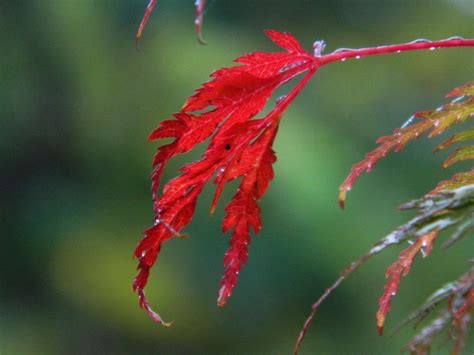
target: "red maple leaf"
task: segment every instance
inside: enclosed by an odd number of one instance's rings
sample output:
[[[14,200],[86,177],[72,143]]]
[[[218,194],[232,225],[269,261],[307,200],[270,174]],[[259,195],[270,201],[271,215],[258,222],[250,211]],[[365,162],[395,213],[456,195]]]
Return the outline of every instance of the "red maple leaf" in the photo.
[[[156,322],[168,325],[150,307],[144,293],[150,271],[164,242],[174,237],[181,237],[180,232],[192,219],[198,197],[211,178],[217,187],[211,209],[211,213],[215,208],[226,183],[236,179],[241,179],[236,193],[225,209],[226,214],[222,224],[223,233],[232,232],[229,248],[224,257],[225,270],[218,298],[218,306],[224,306],[237,282],[238,275],[247,259],[251,228],[256,235],[262,226],[258,201],[263,197],[274,175],[272,165],[277,160],[272,147],[282,115],[319,67],[343,59],[398,52],[407,50],[474,45],[474,41],[455,38],[435,42],[417,41],[405,44],[359,49],[342,49],[323,56],[324,42],[320,41],[314,43],[314,54],[307,53],[291,34],[267,30],[266,35],[276,44],[286,51],[280,52],[255,52],[236,59],[238,65],[218,70],[211,75],[211,79],[189,97],[180,111],[174,114],[174,119],[163,120],[159,127],[150,135],[149,140],[173,138],[173,142],[160,146],[153,162],[152,187],[155,223],[148,229],[133,254],[139,259],[138,272],[133,284],[134,290],[138,293],[140,304]],[[167,183],[159,196],[160,179],[168,161],[176,155],[188,152],[207,139],[211,140],[200,161],[187,164],[179,170],[182,174]],[[285,96],[280,97],[269,113],[259,118],[255,117],[262,111],[277,88],[303,73],[306,73],[295,87]],[[155,2],[152,0],[144,19],[144,24]]]
[[[254,53],[242,56],[235,61],[241,65],[216,71],[211,75],[212,79],[195,92],[186,102],[180,112],[174,114],[174,119],[166,120],[150,135],[149,139],[174,138],[172,142],[160,147],[153,162],[152,187],[154,199],[155,225],[148,229],[135,251],[135,255],[139,260],[139,272],[134,281],[134,288],[140,295],[140,304],[156,321],[163,323],[160,317],[150,309],[143,291],[151,268],[155,262],[162,244],[169,239],[179,235],[179,231],[190,222],[193,216],[197,198],[208,181],[212,179],[217,186],[211,209],[213,212],[226,182],[241,178],[237,192],[225,209],[226,213],[222,226],[223,232],[232,231],[229,248],[224,258],[225,271],[219,292],[218,305],[223,306],[230,295],[243,265],[246,261],[250,242],[250,228],[257,234],[261,228],[260,208],[257,202],[263,197],[274,175],[272,165],[276,160],[272,146],[282,114],[317,68],[312,55],[306,52],[290,34],[273,31],[266,31],[267,36],[287,51],[276,53]],[[180,168],[182,174],[164,185],[162,196],[157,197],[161,175],[169,159],[178,154],[187,152],[210,136],[210,144],[200,160]],[[255,118],[263,109],[275,90],[280,86],[305,71],[310,71],[285,98],[280,99],[273,109],[262,118]]]

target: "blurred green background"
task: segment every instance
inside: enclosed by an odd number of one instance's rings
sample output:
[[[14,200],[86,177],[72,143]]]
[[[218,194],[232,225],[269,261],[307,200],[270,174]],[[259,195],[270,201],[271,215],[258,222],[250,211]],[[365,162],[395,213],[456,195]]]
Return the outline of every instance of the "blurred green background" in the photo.
[[[251,247],[249,260],[225,310],[215,305],[228,237],[220,233],[222,211],[210,218],[208,211],[213,188],[206,189],[191,225],[185,229],[192,238],[166,243],[149,280],[148,299],[166,320],[174,320],[176,325],[167,329],[154,324],[139,307],[131,286],[136,264],[131,252],[152,220],[149,176],[151,161],[158,144],[145,141],[150,131],[182,106],[184,100],[216,69],[230,65],[234,58],[250,51],[277,49],[261,32],[268,27],[291,32],[309,49],[315,39],[326,39],[328,52],[340,47],[358,47],[405,42],[417,38],[443,39],[454,35],[473,37],[473,7],[471,1],[317,1],[313,0],[209,1],[203,33],[210,45],[200,47],[194,36],[192,0],[160,0],[144,33],[141,55],[134,49],[134,35],[148,0],[34,0],[0,2],[0,233],[2,240],[0,278],[0,354],[228,354],[289,354],[311,304],[337,276],[342,269],[384,235],[411,216],[395,211],[398,204],[426,193],[441,179],[451,176],[461,165],[442,172],[440,165],[447,152],[432,156],[431,151],[445,137],[420,141],[379,163],[374,174],[364,175],[349,196],[345,212],[337,206],[338,187],[352,164],[361,159],[379,136],[390,133],[415,111],[439,106],[449,90],[472,79],[474,54],[468,47],[415,52],[336,63],[321,70],[286,113],[274,147],[277,152],[276,177],[262,203],[264,228]],[[410,326],[395,336],[377,337],[374,316],[384,284],[384,271],[401,250],[402,245],[377,256],[339,288],[322,308],[303,344],[302,354],[397,354],[412,333]],[[388,330],[439,286],[463,273],[474,242],[471,238],[445,252],[435,250],[427,260],[417,260],[411,274],[404,278],[387,321]],[[197,152],[172,161],[164,179],[172,178],[181,164],[199,158]],[[447,354],[450,344],[432,351]],[[472,339],[466,353],[474,349]]]

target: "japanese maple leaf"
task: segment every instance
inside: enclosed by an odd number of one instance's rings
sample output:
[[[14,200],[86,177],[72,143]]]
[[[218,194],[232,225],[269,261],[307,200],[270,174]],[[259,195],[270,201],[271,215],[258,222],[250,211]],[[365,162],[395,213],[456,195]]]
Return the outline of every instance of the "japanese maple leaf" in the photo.
[[[259,232],[262,226],[258,201],[263,197],[274,175],[272,165],[277,160],[272,147],[282,114],[317,68],[312,55],[306,52],[290,34],[268,30],[267,36],[286,51],[274,53],[258,52],[242,56],[235,61],[241,65],[216,71],[211,75],[212,79],[195,92],[186,102],[180,112],[174,114],[174,119],[164,120],[148,139],[175,138],[172,142],[159,148],[153,163],[152,188],[154,198],[155,224],[145,232],[145,236],[135,250],[135,255],[139,260],[139,272],[134,281],[134,289],[139,293],[140,303],[156,321],[163,323],[162,319],[150,308],[143,291],[148,279],[150,269],[154,264],[163,243],[173,237],[180,236],[179,231],[190,222],[193,216],[197,199],[206,183],[212,179],[217,186],[211,210],[215,208],[226,182],[241,178],[240,184],[235,195],[225,209],[226,214],[222,224],[223,232],[232,231],[229,248],[224,257],[225,270],[218,298],[218,305],[223,306],[230,295],[243,265],[247,261],[248,249],[251,240],[250,231]],[[211,142],[200,160],[180,168],[182,174],[164,185],[162,196],[157,196],[163,170],[171,157],[189,151],[209,137]],[[266,115],[260,118],[255,117],[261,112],[276,89],[296,76],[308,70],[301,82]]]
[[[379,308],[376,314],[377,326],[379,334],[382,334],[386,317],[390,310],[392,297],[394,297],[398,291],[400,282],[402,276],[406,276],[411,271],[411,266],[415,257],[420,251],[426,256],[431,252],[434,241],[439,233],[439,229],[435,229],[421,236],[411,245],[400,254],[399,259],[392,264],[386,271],[386,277],[388,281],[384,288],[384,292],[379,301]]]
[[[145,232],[133,255],[139,260],[138,273],[132,286],[138,294],[140,304],[156,322],[168,325],[150,307],[144,292],[151,268],[155,263],[163,243],[174,237],[182,237],[181,230],[189,224],[194,214],[197,199],[206,184],[212,179],[217,188],[211,207],[211,213],[216,207],[220,196],[227,182],[240,179],[238,190],[225,208],[226,213],[222,225],[223,232],[231,232],[230,245],[224,257],[224,270],[217,302],[219,306],[224,306],[237,282],[238,275],[247,259],[252,230],[257,235],[262,225],[258,202],[264,195],[274,175],[272,166],[276,159],[272,146],[283,114],[319,67],[335,61],[372,55],[391,53],[407,50],[473,45],[474,41],[455,38],[436,42],[416,41],[406,44],[357,49],[342,49],[323,56],[324,42],[318,40],[313,46],[314,54],[307,53],[291,34],[267,29],[266,34],[274,43],[282,48],[283,52],[255,52],[236,59],[238,65],[218,70],[211,75],[211,79],[187,99],[182,109],[174,114],[174,118],[162,121],[160,126],[150,134],[149,140],[172,138],[171,142],[160,147],[153,161],[152,188],[155,224]],[[168,161],[176,155],[188,152],[208,138],[209,144],[200,160],[186,165],[180,169],[181,175],[168,182],[159,195],[160,179]],[[270,112],[262,117],[256,117],[264,108],[278,87],[303,73],[306,73],[287,95],[279,98]],[[150,7],[154,5],[155,1],[150,1]]]

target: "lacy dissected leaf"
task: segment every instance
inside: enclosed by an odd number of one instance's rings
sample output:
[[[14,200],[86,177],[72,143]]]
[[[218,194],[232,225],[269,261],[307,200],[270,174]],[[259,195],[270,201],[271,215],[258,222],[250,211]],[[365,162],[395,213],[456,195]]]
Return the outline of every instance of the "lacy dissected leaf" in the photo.
[[[438,184],[434,190],[428,194],[435,194],[443,190],[453,190],[463,186],[470,185],[474,184],[474,169],[470,170],[472,171],[458,173],[454,175],[451,179],[442,181]]]
[[[392,330],[390,334],[393,335],[399,331],[402,328],[412,321],[417,320],[414,328],[435,309],[452,294],[452,291],[457,287],[457,282],[451,282],[446,284],[436,291],[417,309],[411,312],[406,319],[401,322]]]
[[[472,229],[474,222],[474,184],[459,187],[450,191],[445,189],[435,193],[430,193],[421,198],[402,205],[400,209],[417,209],[420,213],[406,224],[398,228],[392,236],[405,239],[416,238],[413,244],[401,253],[399,259],[388,268],[386,274],[388,281],[385,287],[385,291],[379,302],[379,307],[376,316],[379,333],[383,332],[383,327],[387,313],[390,311],[391,298],[397,293],[401,277],[409,273],[415,255],[421,250],[424,256],[428,255],[432,247],[432,243],[441,230],[451,227],[455,229],[443,246],[447,247],[459,240],[467,231]],[[432,296],[423,307],[409,318],[414,319],[429,311],[448,295],[452,296],[457,289],[457,285],[447,285]],[[434,326],[426,332],[433,335],[438,326]],[[463,284],[459,279],[457,284]]]
[[[376,314],[377,326],[379,334],[382,334],[386,317],[390,310],[392,297],[394,297],[398,291],[400,280],[402,276],[406,276],[410,271],[415,256],[421,251],[425,257],[428,255],[433,247],[433,243],[439,233],[439,229],[435,229],[421,236],[411,245],[400,254],[399,259],[392,264],[387,270],[386,273],[387,283],[384,288],[385,290],[379,301],[379,308]]]
[[[460,148],[459,148],[453,153],[444,161],[443,166],[445,168],[457,162],[470,159],[474,159],[474,145],[472,146],[468,146]]]
[[[448,301],[444,308],[442,308],[434,318],[415,335],[405,347],[405,350],[409,350],[413,353],[418,354],[428,354],[437,336],[451,323],[451,336],[454,341],[454,346],[451,354],[460,354],[464,346],[465,341],[469,324],[472,320],[470,313],[472,309],[472,298],[474,294],[474,269],[472,266],[467,272],[455,281],[448,284],[434,293],[421,308],[413,312],[406,321],[401,324],[402,326],[415,319],[420,318],[419,322],[429,313],[443,302]]]
[[[470,231],[474,230],[474,184],[453,187],[451,191],[444,189],[440,191],[433,191],[418,199],[409,202],[399,207],[404,210],[414,209],[418,212],[416,216],[381,239],[368,251],[344,269],[334,283],[329,287],[325,291],[312,306],[311,312],[305,322],[296,342],[294,353],[296,354],[302,341],[319,309],[322,304],[342,282],[371,258],[389,247],[396,245],[408,240],[419,240],[420,236],[424,236],[450,228],[454,229],[447,241],[442,246],[447,247],[458,241]],[[383,302],[387,312],[390,306],[387,290],[387,302]],[[395,293],[398,286],[394,280],[390,280],[394,283],[390,286]]]
[[[455,343],[454,348],[452,354],[460,354],[465,345],[470,323],[472,322],[473,311],[474,305],[474,285],[471,281],[470,289],[463,295],[454,295],[453,298],[456,298],[456,296],[461,299],[459,308],[454,312],[454,319],[451,333],[454,340],[455,338]]]
[[[201,44],[206,44],[202,36],[202,26],[206,0],[195,0],[194,4],[196,8],[195,13],[195,29],[198,40]],[[140,24],[136,34],[136,47],[138,47],[140,43],[143,31],[156,4],[158,0],[150,0],[148,4]]]
[[[226,183],[241,178],[237,192],[225,209],[226,214],[221,227],[224,232],[232,231],[229,248],[224,259],[225,272],[221,282],[218,300],[220,306],[224,305],[237,281],[237,277],[246,261],[250,242],[250,228],[257,234],[261,228],[260,209],[258,202],[264,195],[274,175],[272,165],[276,160],[272,145],[276,135],[281,115],[316,70],[310,56],[290,34],[273,31],[266,31],[267,36],[287,51],[274,53],[252,53],[236,59],[237,66],[221,69],[213,73],[210,80],[188,98],[180,112],[174,114],[174,119],[162,121],[159,127],[151,133],[149,140],[173,138],[171,142],[160,147],[153,161],[152,186],[155,215],[155,225],[148,229],[135,251],[135,255],[139,260],[139,272],[134,281],[134,289],[139,293],[141,306],[146,309],[155,320],[163,322],[149,307],[143,292],[148,279],[150,269],[154,264],[163,243],[174,237],[180,237],[180,230],[192,220],[198,196],[211,179],[217,187],[211,208],[213,212]],[[163,170],[172,157],[189,151],[210,137],[210,142],[201,159],[180,168],[181,175],[168,182],[159,197],[158,191]],[[309,71],[285,98],[281,99],[267,115],[261,118],[255,118],[262,111],[275,89],[305,71]]]
[[[329,296],[346,278],[360,267],[369,259],[387,248],[401,243],[408,240],[415,240],[415,243],[403,252],[399,260],[386,271],[389,278],[384,294],[381,300],[381,307],[377,315],[377,325],[383,325],[386,315],[390,308],[391,297],[397,292],[400,278],[408,272],[414,257],[419,250],[423,251],[425,255],[429,252],[428,243],[424,247],[422,238],[427,239],[434,238],[440,231],[454,228],[448,240],[444,243],[444,247],[451,245],[474,228],[474,184],[462,184],[462,186],[454,187],[449,191],[443,190],[430,192],[421,198],[404,204],[400,208],[404,210],[414,209],[418,212],[416,216],[387,235],[375,244],[370,250],[348,266],[337,279],[312,306],[312,310],[305,323],[299,335],[295,348],[296,353],[320,306]]]
[[[342,208],[343,207],[347,193],[352,187],[355,182],[362,173],[371,171],[375,164],[382,158],[392,151],[399,152],[411,141],[418,138],[429,131],[428,137],[430,138],[438,135],[454,125],[462,123],[470,118],[474,117],[474,82],[471,82],[450,92],[447,96],[450,97],[457,96],[458,98],[435,110],[421,111],[415,114],[411,119],[420,119],[416,123],[401,128],[395,129],[392,135],[381,137],[376,141],[379,145],[376,149],[366,154],[365,158],[357,164],[353,165],[349,174],[340,187],[339,201]],[[472,148],[466,149],[461,148],[445,162],[445,167],[457,161],[472,158],[473,153]],[[437,149],[443,149],[440,145]]]
[[[447,240],[443,244],[442,248],[447,248],[460,240],[465,235],[474,228],[474,183],[466,184],[464,178],[459,182],[455,183],[449,182],[443,182],[430,192],[420,199],[414,200],[401,206],[400,209],[417,209],[419,214],[407,223],[399,228],[407,239],[423,231],[438,228],[442,230],[449,228],[454,229]]]
[[[469,129],[465,131],[455,134],[445,141],[439,145],[438,146],[435,150],[436,151],[442,150],[456,143],[469,140],[474,140],[474,126]]]

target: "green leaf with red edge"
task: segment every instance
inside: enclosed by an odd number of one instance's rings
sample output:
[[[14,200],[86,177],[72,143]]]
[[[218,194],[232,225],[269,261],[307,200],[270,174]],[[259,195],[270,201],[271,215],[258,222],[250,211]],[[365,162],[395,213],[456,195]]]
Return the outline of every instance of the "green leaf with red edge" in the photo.
[[[455,163],[461,161],[472,159],[474,159],[474,146],[467,146],[465,147],[459,148],[446,159],[443,163],[443,168],[446,168]]]
[[[398,291],[401,277],[406,275],[410,272],[413,261],[416,255],[422,250],[424,256],[428,255],[432,249],[434,241],[440,232],[437,228],[427,233],[418,237],[414,243],[407,248],[400,254],[399,259],[392,264],[387,270],[386,273],[387,283],[384,288],[385,290],[379,301],[379,308],[376,314],[377,326],[379,334],[382,334],[386,317],[390,310],[392,297],[394,297]]]
[[[441,181],[436,187],[436,188],[429,192],[428,195],[438,193],[443,190],[453,190],[459,188],[463,186],[470,185],[474,184],[474,168],[470,171],[466,172],[461,172],[456,174],[450,179]]]
[[[367,154],[363,160],[353,165],[349,174],[340,187],[339,202],[342,208],[344,205],[346,196],[360,175],[365,172],[370,172],[377,162],[392,151],[399,152],[410,142],[429,132],[428,139],[440,134],[454,125],[461,124],[474,116],[474,82],[471,82],[450,92],[447,97],[458,96],[459,100],[454,100],[435,110],[421,111],[416,113],[413,117],[421,120],[420,121],[406,127],[399,128],[394,130],[392,135],[379,138],[376,142],[380,146]]]
[[[258,234],[262,226],[258,202],[265,193],[274,175],[272,165],[277,160],[272,147],[282,114],[317,68],[313,59],[290,34],[269,30],[266,35],[286,51],[274,53],[255,52],[236,59],[239,65],[218,70],[211,75],[211,79],[188,98],[180,112],[174,114],[174,118],[163,121],[150,135],[149,140],[168,138],[175,139],[159,148],[153,163],[152,183],[155,217],[155,225],[146,231],[134,254],[139,259],[138,274],[134,281],[134,289],[139,295],[140,304],[159,324],[164,322],[150,307],[143,291],[147,283],[150,271],[164,242],[174,237],[180,237],[180,230],[189,224],[194,214],[197,199],[206,184],[212,179],[217,186],[211,210],[215,209],[225,184],[236,179],[241,179],[237,192],[225,209],[226,213],[222,226],[224,232],[232,231],[229,248],[224,258],[225,269],[218,298],[218,305],[223,306],[230,296],[242,267],[246,263],[251,230]],[[162,194],[158,194],[162,173],[169,160],[179,154],[186,153],[210,137],[210,142],[201,159],[180,168],[182,174],[170,181],[164,186]],[[268,114],[261,118],[256,118],[278,87],[304,72],[308,72],[284,99],[280,100]]]
[[[436,147],[435,151],[439,151],[444,149],[456,143],[462,142],[468,140],[474,140],[474,126],[469,129],[465,131],[455,134],[445,141]]]
[[[471,97],[474,96],[474,82],[469,82],[459,87],[454,89],[447,94],[447,97],[458,97],[466,95]]]

